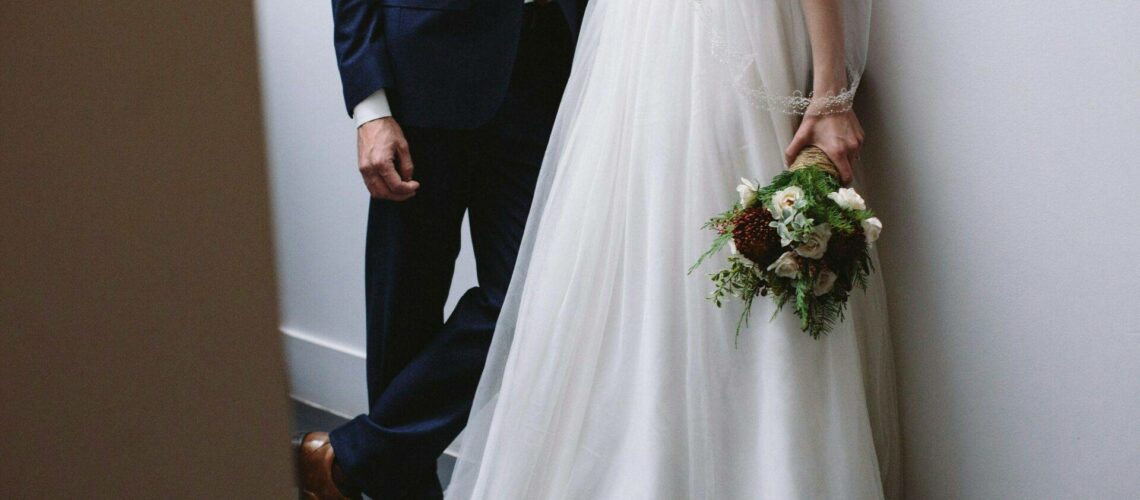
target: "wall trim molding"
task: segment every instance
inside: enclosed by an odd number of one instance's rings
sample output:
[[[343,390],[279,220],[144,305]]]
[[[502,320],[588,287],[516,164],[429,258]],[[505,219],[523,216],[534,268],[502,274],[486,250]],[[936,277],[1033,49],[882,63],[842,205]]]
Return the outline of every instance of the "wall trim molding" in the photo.
[[[341,417],[351,418],[367,411],[367,399],[365,353],[357,349],[327,340],[311,333],[280,326],[287,359],[291,398]]]
[[[302,403],[347,419],[351,419],[367,410],[365,354],[357,349],[326,340],[315,335],[290,328],[279,327],[284,339],[284,347],[287,356],[291,398]],[[453,442],[443,453],[457,457],[457,444]]]
[[[358,349],[339,343],[330,341],[314,335],[290,328],[284,327],[280,327],[281,332],[286,336],[339,352],[343,354],[358,358],[362,361],[366,359],[366,353]]]

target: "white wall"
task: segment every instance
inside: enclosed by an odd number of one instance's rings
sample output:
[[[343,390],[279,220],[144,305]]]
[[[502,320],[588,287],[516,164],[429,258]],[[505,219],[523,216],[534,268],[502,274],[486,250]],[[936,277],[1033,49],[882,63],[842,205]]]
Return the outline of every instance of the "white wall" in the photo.
[[[333,47],[331,6],[328,1],[294,0],[256,0],[256,4],[278,262],[282,325],[289,361],[293,396],[349,416],[366,410],[364,358],[365,343],[364,280],[363,258],[368,196],[356,169],[354,125],[345,113]],[[448,311],[461,292],[475,283],[474,262],[469,250],[470,242],[466,229]]]
[[[903,412],[905,489],[910,499],[969,499],[1140,498],[1140,209],[1140,27],[1140,2],[1133,0],[1060,1],[878,0],[875,7],[871,62],[859,107],[870,136],[865,175],[887,227],[881,247],[891,306]]]

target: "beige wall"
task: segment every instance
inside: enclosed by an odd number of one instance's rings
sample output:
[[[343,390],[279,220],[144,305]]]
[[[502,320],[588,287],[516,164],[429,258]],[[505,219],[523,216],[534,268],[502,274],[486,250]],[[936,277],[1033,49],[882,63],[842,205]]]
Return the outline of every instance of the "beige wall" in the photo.
[[[0,19],[0,210],[0,343],[0,498],[288,498],[291,493],[287,447],[288,419],[279,340],[251,2],[217,0],[186,2],[117,0],[98,2],[4,2]]]

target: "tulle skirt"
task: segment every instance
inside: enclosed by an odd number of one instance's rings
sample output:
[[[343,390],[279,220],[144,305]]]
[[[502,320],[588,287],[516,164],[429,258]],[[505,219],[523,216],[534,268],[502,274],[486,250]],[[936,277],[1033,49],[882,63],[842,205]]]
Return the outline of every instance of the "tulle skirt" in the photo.
[[[750,106],[727,81],[690,0],[593,0],[587,12],[572,73],[546,158],[515,274],[467,429],[458,444],[459,460],[446,496],[455,499],[880,499],[894,488],[897,457],[893,386],[880,280],[874,277],[867,293],[856,294],[847,319],[818,341],[801,332],[794,314],[782,312],[769,322],[774,309],[770,301],[757,300],[751,322],[736,343],[734,331],[740,310],[735,303],[719,309],[706,300],[712,285],[705,275],[724,260],[715,258],[692,276],[685,272],[712,240],[701,224],[736,201],[735,187],[742,176],[766,181],[783,169],[782,151],[794,132],[796,118]]]

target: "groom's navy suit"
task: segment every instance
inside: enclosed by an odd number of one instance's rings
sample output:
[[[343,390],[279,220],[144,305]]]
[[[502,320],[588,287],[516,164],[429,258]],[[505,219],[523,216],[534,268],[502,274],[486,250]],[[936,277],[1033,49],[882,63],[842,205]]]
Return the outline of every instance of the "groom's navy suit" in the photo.
[[[576,0],[557,0],[550,5],[523,4],[523,0],[333,0],[336,49],[348,111],[379,89],[384,89],[397,122],[405,132],[420,189],[404,203],[375,199],[370,204],[366,251],[367,363],[369,412],[332,431],[331,440],[337,461],[351,485],[378,499],[441,497],[434,463],[464,426],[514,264],[543,153],[568,73],[582,5]],[[460,229],[465,212],[469,217],[479,286],[466,291],[446,321],[443,312],[460,246]]]

